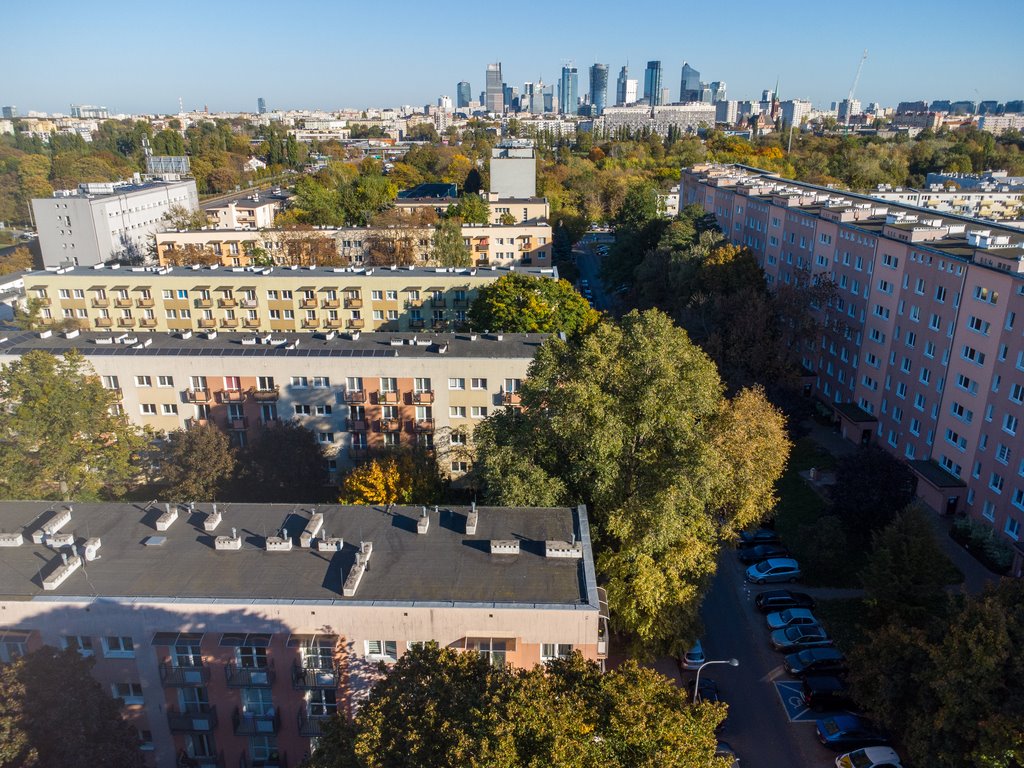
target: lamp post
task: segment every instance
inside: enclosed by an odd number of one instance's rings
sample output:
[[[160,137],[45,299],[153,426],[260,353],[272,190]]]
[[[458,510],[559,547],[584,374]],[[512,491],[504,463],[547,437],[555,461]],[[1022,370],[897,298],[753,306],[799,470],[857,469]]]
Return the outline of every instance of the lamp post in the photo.
[[[716,660],[706,661],[698,667],[695,679],[694,688],[694,696],[693,703],[696,704],[698,699],[700,674],[703,668],[706,666],[714,664],[727,664],[733,667],[739,666],[739,662],[735,657],[727,660]]]

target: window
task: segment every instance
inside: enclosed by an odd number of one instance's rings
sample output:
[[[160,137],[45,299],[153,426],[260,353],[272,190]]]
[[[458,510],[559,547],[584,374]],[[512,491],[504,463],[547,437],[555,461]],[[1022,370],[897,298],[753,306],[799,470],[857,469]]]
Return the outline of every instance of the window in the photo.
[[[505,663],[507,651],[514,649],[514,641],[504,639],[492,638],[467,638],[466,649],[475,651],[485,658],[494,666],[503,666]]]
[[[1009,397],[1010,400],[1019,404],[1024,402],[1024,384],[1016,383],[1011,386]]]
[[[82,657],[94,656],[93,640],[91,636],[73,635],[62,637],[62,644],[65,649],[71,649],[77,651]]]
[[[466,445],[466,433],[456,430],[451,432],[450,441],[452,445]]]
[[[252,645],[246,646],[236,646],[236,662],[239,667],[246,669],[265,669],[269,665],[267,648],[261,645],[259,646]]]
[[[177,404],[171,403],[162,403],[161,406],[161,411],[162,415],[169,416],[178,415],[178,408]]]
[[[473,418],[487,418],[488,410],[486,406],[472,406],[471,410],[471,414]]]
[[[157,414],[156,404],[150,403],[140,403],[140,414],[150,416]]]
[[[1018,423],[1018,418],[1010,414],[1006,414],[1003,419],[1002,428],[1003,430],[1012,435],[1016,434]]]
[[[152,387],[152,380],[150,376],[145,376],[141,375],[135,377],[136,386],[141,387]]]
[[[469,469],[469,465],[467,461],[461,460],[451,461],[451,472],[454,474],[466,473]]]
[[[294,414],[297,416],[310,415],[311,409],[308,404],[293,404]]]
[[[122,699],[125,705],[143,704],[144,702],[142,687],[140,683],[129,682],[125,683],[115,683],[111,685],[113,697]]]
[[[315,406],[315,414],[319,416],[332,415],[332,406],[328,404],[321,404]]]
[[[964,345],[962,352],[962,356],[964,359],[979,365],[984,365],[985,359],[985,354],[968,345]]]
[[[465,418],[466,414],[466,406],[449,406],[449,414],[450,418]]]
[[[129,636],[108,636],[103,638],[103,645],[104,657],[109,658],[135,658],[135,653],[133,639]]]
[[[366,640],[366,656],[371,657],[376,659],[393,660],[397,659],[397,641],[393,640]]]
[[[1019,540],[1020,525],[1018,520],[1008,517],[1004,527],[1004,531],[1008,536],[1014,540]]]
[[[164,388],[173,387],[174,385],[173,376],[158,376],[158,386]]]
[[[1004,484],[1004,480],[1002,476],[995,472],[990,473],[989,488],[997,493],[1001,494]]]
[[[322,444],[333,444],[335,440],[335,436],[333,432],[318,432],[317,434],[319,442]]]
[[[1007,446],[999,442],[996,449],[996,460],[1005,465],[1009,464],[1011,453],[1011,449]]]
[[[292,376],[290,382],[292,388],[308,388],[309,384],[308,378],[303,376]]]
[[[313,388],[330,388],[330,381],[329,377],[317,376],[313,378]]]
[[[541,661],[544,662],[558,658],[567,658],[573,653],[573,644],[567,644],[543,643],[541,646]]]
[[[424,393],[431,392],[431,379],[420,377],[414,379],[414,391],[417,393]]]
[[[448,386],[450,390],[465,390],[465,378],[449,378],[448,382]]]

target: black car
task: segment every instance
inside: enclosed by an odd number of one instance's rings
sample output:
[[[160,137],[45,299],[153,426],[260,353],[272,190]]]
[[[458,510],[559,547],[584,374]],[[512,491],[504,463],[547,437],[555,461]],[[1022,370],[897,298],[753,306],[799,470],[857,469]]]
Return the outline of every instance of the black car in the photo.
[[[739,546],[752,546],[760,544],[778,544],[781,540],[777,533],[773,530],[762,528],[751,531],[741,531],[739,534]]]
[[[742,548],[738,550],[738,559],[745,564],[751,564],[761,562],[772,558],[789,557],[789,551],[780,545],[776,544],[760,544],[750,547]]]
[[[843,710],[852,704],[850,697],[850,692],[846,682],[841,678],[834,676],[808,676],[803,679],[802,697],[804,704],[811,709],[818,711],[826,710],[831,711]]]
[[[888,734],[877,727],[870,721],[856,715],[839,714],[815,721],[818,740],[828,748],[838,752],[842,752],[876,746],[887,746],[891,743]]]
[[[793,608],[801,608],[814,609],[815,601],[807,594],[784,589],[764,591],[755,597],[755,605],[763,614]]]
[[[786,656],[785,661],[785,668],[788,673],[800,677],[811,675],[843,675],[847,670],[846,658],[841,651],[833,647],[821,647],[819,648],[808,648]]]
[[[701,677],[699,690],[697,694],[697,700],[712,703],[717,703],[721,701],[718,684],[712,679],[705,677]],[[693,699],[695,681],[690,681],[687,686],[691,702]]]

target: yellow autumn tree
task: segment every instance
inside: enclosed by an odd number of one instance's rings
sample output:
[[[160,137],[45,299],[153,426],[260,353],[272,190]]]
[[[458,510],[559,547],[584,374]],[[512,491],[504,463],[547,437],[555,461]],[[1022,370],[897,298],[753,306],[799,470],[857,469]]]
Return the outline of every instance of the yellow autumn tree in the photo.
[[[343,504],[364,505],[402,503],[409,503],[412,493],[412,478],[401,472],[397,462],[393,457],[381,460],[375,459],[354,469],[346,475],[342,482],[340,500]]]

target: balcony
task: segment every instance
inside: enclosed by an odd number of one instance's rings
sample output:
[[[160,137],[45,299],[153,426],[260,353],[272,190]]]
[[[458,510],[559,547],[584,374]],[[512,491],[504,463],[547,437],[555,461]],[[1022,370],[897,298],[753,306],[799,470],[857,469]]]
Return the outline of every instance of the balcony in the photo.
[[[362,319],[358,319],[354,318],[347,321],[347,327],[353,329],[361,329],[365,327],[365,321]]]
[[[223,752],[218,756],[211,756],[213,755],[189,757],[186,764],[179,755],[178,768],[225,768],[226,763],[224,759]]]
[[[91,301],[91,306],[95,308],[104,308],[109,307],[110,302],[109,299],[103,298],[93,298]]]
[[[354,446],[349,449],[348,453],[351,460],[356,461],[367,460],[370,456],[370,450],[364,446]]]
[[[292,676],[293,688],[297,690],[307,690],[321,688],[337,688],[339,679],[338,670],[334,668],[324,669],[303,667],[297,660],[293,665]]]
[[[245,318],[243,321],[244,326],[247,328],[259,328],[260,324],[260,318]]]
[[[240,306],[245,309],[254,309],[258,307],[258,303],[256,299],[241,299]]]
[[[437,308],[446,308],[447,302],[445,298],[441,297],[433,297],[429,300],[430,306]]]
[[[344,305],[346,309],[361,309],[363,306],[363,302],[361,298],[353,297],[349,297],[344,299]]]
[[[205,403],[210,402],[211,394],[209,389],[186,389],[183,395],[186,402],[193,403]]]
[[[521,404],[521,396],[519,392],[502,392],[502,404],[508,406],[517,406]]]
[[[344,392],[344,402],[349,404],[364,403],[366,402],[366,392],[361,389],[357,390],[348,390]]]
[[[103,328],[108,328],[112,326],[112,319],[108,317],[107,318],[101,317],[95,319],[95,323],[96,327]]]
[[[217,303],[219,308],[233,308],[237,306],[237,301],[233,298],[220,298]]]
[[[244,430],[248,428],[248,419],[245,417],[241,417],[237,418],[228,418],[228,429],[235,430]]]
[[[321,301],[321,307],[325,309],[338,309],[342,303],[337,299],[332,299],[328,298]],[[349,304],[346,300],[346,306]]]
[[[167,714],[170,730],[174,733],[212,733],[218,724],[218,720],[215,706],[205,705],[195,705],[184,708],[186,709],[180,712],[174,709],[168,709]]]
[[[153,328],[157,327],[157,320],[154,318],[143,318],[139,320],[140,327],[145,328]]]
[[[412,319],[409,324],[411,328],[421,329],[425,327],[425,321],[422,319]]]
[[[350,419],[348,422],[348,432],[365,432],[368,428],[368,422],[364,419]]]
[[[419,308],[423,306],[423,299],[410,299],[406,301],[406,308]]]
[[[280,728],[280,717],[278,713],[263,715],[247,712],[242,712],[239,708],[235,708],[233,716],[233,727],[235,735],[242,736],[268,735],[277,733]]]
[[[118,308],[130,308],[134,305],[130,298],[114,298],[114,306]]]
[[[300,308],[307,309],[317,309],[317,300],[314,298],[306,298],[300,300]]]
[[[271,687],[275,678],[274,668],[272,664],[266,667],[241,667],[234,663],[230,663],[225,669],[227,684],[232,687]]]
[[[155,305],[155,301],[150,297],[144,297],[136,300],[136,306],[140,308],[153,308]]]
[[[397,405],[399,402],[399,393],[396,391],[382,391],[384,390],[378,392],[377,399],[378,403],[382,405]]]
[[[34,297],[35,301],[38,305],[43,307],[47,307],[51,306],[51,299],[48,297]]]
[[[268,758],[248,758],[244,751],[239,758],[239,768],[288,768],[287,753],[281,752]]]
[[[254,399],[260,401],[275,401],[279,399],[279,385],[270,385],[272,386],[258,387],[253,387],[250,391]]]
[[[132,318],[120,317],[122,318],[118,318],[118,326],[124,328],[131,328],[135,327],[136,321]]]
[[[324,327],[331,329],[340,329],[342,326],[342,319],[337,318],[324,319]]]
[[[221,390],[217,392],[217,401],[222,403],[243,402],[246,392],[242,390]]]
[[[305,329],[316,329],[319,325],[317,318],[304,318],[302,321],[302,327]]]
[[[424,391],[417,391],[412,394],[412,399],[414,404],[432,404],[434,401],[434,390],[426,390]]]
[[[211,425],[211,420],[202,418],[188,418],[185,423],[187,429],[207,427]]]
[[[300,707],[298,714],[298,727],[300,735],[311,737],[318,737],[322,735],[322,725],[325,721],[329,720],[332,715],[322,714],[314,715],[306,713],[305,709]]]
[[[194,307],[204,309],[212,308],[212,299],[198,298],[194,300]]]
[[[476,266],[480,267],[481,266],[489,266],[490,262],[489,258],[483,257],[485,258],[478,258],[476,261]]]
[[[107,387],[105,389],[113,394],[115,398],[119,400],[123,400],[123,390],[119,387]]]
[[[401,432],[401,421],[398,419],[383,419],[379,421],[380,431],[386,433]]]
[[[238,323],[237,319],[231,318],[225,318],[220,320],[220,324],[222,328],[238,328]]]
[[[469,300],[464,298],[457,298],[452,301],[454,308],[468,308],[469,304]]]
[[[198,327],[203,328],[212,329],[216,327],[216,320],[209,318],[202,318],[198,320]]]
[[[418,419],[413,421],[413,431],[417,433],[433,433],[435,429],[435,423],[433,418],[429,418],[427,419]]]
[[[204,665],[194,666],[176,666],[164,661],[160,666],[160,672],[161,682],[164,687],[199,687],[204,685],[210,680],[210,668]]]

